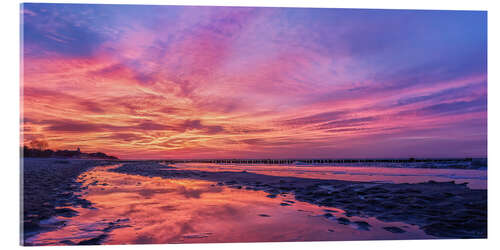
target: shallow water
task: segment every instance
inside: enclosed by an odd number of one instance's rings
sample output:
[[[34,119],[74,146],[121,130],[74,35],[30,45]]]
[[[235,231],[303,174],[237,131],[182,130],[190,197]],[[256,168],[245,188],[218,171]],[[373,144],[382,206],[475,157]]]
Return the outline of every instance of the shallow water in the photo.
[[[27,239],[27,243],[38,245],[57,245],[72,244],[91,239],[100,244],[190,243],[201,242],[256,242],[289,241],[342,240],[408,239],[435,238],[426,234],[417,227],[398,222],[386,223],[374,218],[346,217],[341,209],[322,207],[295,200],[292,194],[279,195],[275,198],[269,198],[266,192],[232,188],[220,186],[213,182],[187,179],[164,179],[157,177],[147,177],[106,171],[117,166],[106,166],[95,168],[80,175],[78,179],[86,188],[81,197],[93,203],[93,209],[83,208],[72,208],[79,212],[77,216],[69,218],[57,217],[45,222],[54,224],[63,221],[65,225],[55,230],[41,233],[31,238]],[[402,228],[405,233],[394,233],[383,229],[390,226]],[[352,223],[347,225],[339,223],[336,218],[348,218]],[[357,226],[356,221],[362,221],[371,225],[366,228]],[[323,215],[328,212],[334,216],[329,218]]]
[[[254,165],[242,164],[223,164],[201,163],[178,163],[172,166],[180,169],[208,171],[234,171],[239,172],[244,170],[260,174],[280,176],[291,176],[304,178],[323,179],[354,181],[379,182],[392,183],[417,183],[426,182],[431,180],[441,182],[455,181],[457,183],[467,183],[468,187],[472,189],[487,189],[487,170],[453,169],[413,168],[373,167],[364,167],[360,166],[356,167],[339,165],[333,166],[318,165],[312,166],[288,165],[270,165],[258,164]]]

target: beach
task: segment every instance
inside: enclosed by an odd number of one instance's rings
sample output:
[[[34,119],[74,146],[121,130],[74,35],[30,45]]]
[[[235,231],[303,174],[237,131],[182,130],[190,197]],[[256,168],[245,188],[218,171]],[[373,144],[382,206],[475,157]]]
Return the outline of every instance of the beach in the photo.
[[[24,245],[54,245],[184,243],[360,240],[459,238],[487,238],[486,170],[434,169],[430,170],[398,169],[400,180],[389,167],[314,166],[266,165],[236,165],[180,163],[174,164],[163,161],[128,161],[53,159],[24,159],[24,231],[22,236]],[[412,176],[416,176],[417,183],[404,181]],[[378,176],[373,173],[385,173]]]
[[[485,239],[488,235],[488,134],[487,11],[294,7],[215,6],[23,3],[19,7],[21,38],[20,113],[21,201],[21,244],[25,246],[324,241],[448,239]]]
[[[90,208],[90,202],[82,198],[79,194],[81,190],[81,183],[74,181],[80,174],[96,166],[110,164],[106,161],[100,160],[80,160],[58,159],[24,158],[22,163],[21,188],[22,193],[21,202],[21,208],[22,218],[21,229],[22,239],[38,233],[56,228],[61,225],[56,223],[52,224],[41,225],[41,222],[49,220],[55,216],[68,217],[74,216],[77,212],[70,208],[75,207]]]

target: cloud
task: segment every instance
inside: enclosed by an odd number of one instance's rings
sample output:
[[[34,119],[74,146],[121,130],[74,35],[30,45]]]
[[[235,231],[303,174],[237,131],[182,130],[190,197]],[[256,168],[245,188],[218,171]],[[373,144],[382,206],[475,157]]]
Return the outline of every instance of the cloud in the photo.
[[[59,91],[54,91],[37,87],[25,87],[23,90],[23,98],[26,100],[35,100],[38,102],[45,102],[50,105],[60,103],[64,103],[58,109],[73,109],[95,113],[102,114],[108,112],[103,107],[104,105],[87,97],[80,97]]]
[[[128,125],[114,125],[102,123],[84,121],[74,120],[61,119],[57,120],[45,120],[34,122],[36,124],[45,126],[45,131],[62,132],[84,133],[95,132],[101,132],[136,131],[163,131],[167,130],[174,131],[178,128],[175,127],[157,123],[150,121],[142,121],[138,123],[132,123]]]
[[[180,130],[186,131],[187,130],[200,130],[206,133],[207,134],[216,134],[221,133],[225,131],[223,127],[218,125],[202,125],[202,124],[201,120],[186,120],[180,127],[179,125]]]
[[[468,97],[475,94],[478,90],[482,91],[482,87],[486,85],[487,84],[484,82],[472,84],[455,88],[450,88],[440,91],[436,92],[426,95],[415,96],[406,98],[399,99],[397,103],[400,106],[408,105],[427,101],[434,100],[438,101],[451,100],[455,99]]]
[[[113,133],[110,135],[105,137],[107,138],[120,141],[129,142],[143,139],[145,138],[141,135],[136,133]]]
[[[175,127],[158,123],[156,123],[152,121],[143,121],[138,124],[131,127],[131,129],[144,130],[171,130],[175,129]]]
[[[351,10],[333,9],[200,7],[188,6],[23,4],[24,37],[23,48],[23,126],[26,137],[43,135],[52,146],[62,148],[72,145],[81,145],[87,148],[107,148],[118,156],[146,158],[165,157],[245,157],[332,156],[364,156],[378,153],[404,155],[398,144],[415,151],[404,138],[433,138],[419,152],[424,155],[434,139],[437,144],[458,143],[453,152],[481,152],[486,128],[485,120],[487,111],[486,12],[470,11]],[[467,139],[449,139],[451,133],[468,135]],[[470,147],[459,140],[476,143]],[[379,150],[381,143],[390,150]]]
[[[100,69],[88,71],[88,75],[93,76],[98,76],[108,78],[113,78],[117,76],[122,75],[126,72],[128,71],[127,67],[124,65],[120,63],[116,63],[109,66],[104,67]]]
[[[44,121],[40,124],[46,124],[49,126],[45,129],[48,131],[57,132],[70,132],[79,133],[94,132],[109,131],[116,130],[118,127],[103,124],[99,124],[84,122],[68,120],[53,120],[49,121]]]
[[[457,115],[476,112],[487,112],[487,100],[485,95],[480,97],[469,101],[460,101],[440,103],[432,105],[426,106],[422,108],[416,110],[404,111],[400,113],[402,114],[428,115]]]
[[[42,56],[51,52],[64,56],[90,57],[95,53],[99,46],[104,40],[103,36],[84,27],[77,26],[72,23],[67,22],[62,19],[55,17],[50,18],[50,20],[45,19],[46,15],[39,15],[35,16],[43,20],[32,20],[25,16],[23,28],[23,38],[26,47],[34,46],[39,49],[29,51],[28,56]],[[57,26],[48,28],[44,25],[48,22],[57,22]]]
[[[322,129],[337,128],[358,126],[366,124],[366,123],[375,121],[379,118],[375,117],[359,117],[361,118],[356,118],[339,120],[328,122],[320,125],[319,127]]]
[[[330,112],[325,112],[313,115],[298,118],[286,120],[282,122],[283,124],[290,125],[299,125],[297,126],[312,124],[325,122],[338,119],[339,118],[347,114],[347,112],[345,111],[332,111]]]
[[[76,133],[97,132],[104,132],[131,131],[129,132],[139,131],[143,132],[148,131],[164,131],[183,132],[191,130],[198,130],[202,133],[211,135],[225,132],[225,130],[222,126],[216,125],[203,125],[201,120],[187,120],[179,124],[167,125],[150,121],[142,121],[138,123],[133,123],[129,125],[114,125],[73,120],[42,120],[34,123],[45,126],[45,131],[62,132],[72,132]],[[134,134],[130,133],[117,133],[116,136],[121,136],[125,137]]]
[[[330,129],[326,131],[328,132],[335,133],[352,132],[357,132],[365,130],[367,130],[367,128],[343,128],[339,129]]]
[[[103,109],[99,103],[87,100],[79,102],[80,105],[83,106],[83,109],[94,113],[104,113],[106,112],[105,109]]]

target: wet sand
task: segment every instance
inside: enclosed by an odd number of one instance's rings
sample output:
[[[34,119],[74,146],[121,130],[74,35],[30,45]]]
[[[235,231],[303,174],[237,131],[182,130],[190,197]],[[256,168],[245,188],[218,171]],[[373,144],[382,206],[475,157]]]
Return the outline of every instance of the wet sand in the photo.
[[[79,215],[69,218],[54,218],[65,222],[65,226],[53,231],[45,232],[29,239],[28,243],[45,245],[128,244],[175,243],[244,242],[307,241],[332,240],[377,240],[398,238],[403,239],[422,239],[435,238],[428,235],[417,227],[398,222],[390,223],[380,221],[374,218],[352,216],[347,223],[345,211],[335,208],[326,208],[296,200],[292,194],[282,194],[270,198],[267,192],[233,188],[210,181],[187,179],[170,179],[126,174],[109,171],[117,166],[108,166],[96,168],[81,175],[78,179],[86,189],[81,196],[90,201],[95,209],[75,208]],[[390,228],[399,228],[405,232],[392,232]]]
[[[433,168],[417,168],[413,167],[403,168],[400,164],[386,163],[385,166],[380,163],[374,166],[358,164],[357,166],[341,165],[296,165],[278,164],[274,165],[264,164],[221,164],[199,163],[177,163],[170,166],[183,170],[196,170],[212,172],[222,172],[226,171],[237,172],[246,171],[263,175],[286,176],[314,179],[320,179],[388,183],[417,183],[426,182],[432,180],[439,182],[446,182],[455,181],[457,184],[466,183],[469,188],[474,189],[487,189],[487,171],[484,169],[464,169],[444,168],[439,169]]]
[[[293,193],[298,200],[326,207],[336,207],[347,211],[347,215],[372,216],[384,221],[399,221],[419,226],[429,235],[446,238],[487,238],[487,190],[480,189],[476,190],[468,188],[466,184],[457,184],[453,182],[439,182],[431,181],[422,183],[408,184],[377,183],[315,179],[293,177],[262,175],[245,171],[237,172],[213,172],[193,170],[182,170],[157,164],[129,163],[111,171],[148,176],[158,176],[166,178],[183,178],[207,180],[216,182],[220,185],[226,185],[231,187],[265,191],[271,195]]]
[[[49,220],[55,216],[72,217],[78,213],[70,207],[76,207],[91,208],[90,202],[84,199],[78,194],[81,190],[81,184],[75,180],[80,174],[96,166],[105,165],[109,165],[113,161],[97,160],[79,160],[57,159],[29,158],[24,158],[22,169],[22,183],[21,188],[23,193],[21,208],[22,217],[21,226],[21,240],[44,231],[52,230],[61,225],[41,222]]]
[[[266,175],[241,171],[237,172],[221,171],[215,172],[177,168],[154,162],[128,162],[57,160],[25,161],[24,245],[120,244],[155,243],[303,241],[328,240],[422,239],[443,238],[486,238],[486,190],[473,190],[463,184],[430,182],[415,184],[396,184],[332,180]]]

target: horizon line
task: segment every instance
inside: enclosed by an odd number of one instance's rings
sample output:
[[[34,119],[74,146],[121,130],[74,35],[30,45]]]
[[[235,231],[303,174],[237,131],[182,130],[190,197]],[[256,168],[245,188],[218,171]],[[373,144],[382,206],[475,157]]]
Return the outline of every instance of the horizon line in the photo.
[[[412,160],[416,161],[433,160],[460,160],[483,159],[488,159],[487,156],[478,156],[476,157],[402,157],[394,158],[390,157],[372,158],[169,158],[159,159],[155,158],[133,159],[120,159],[118,160],[131,161],[143,161],[147,160],[156,161],[246,161],[309,161],[391,161]]]

